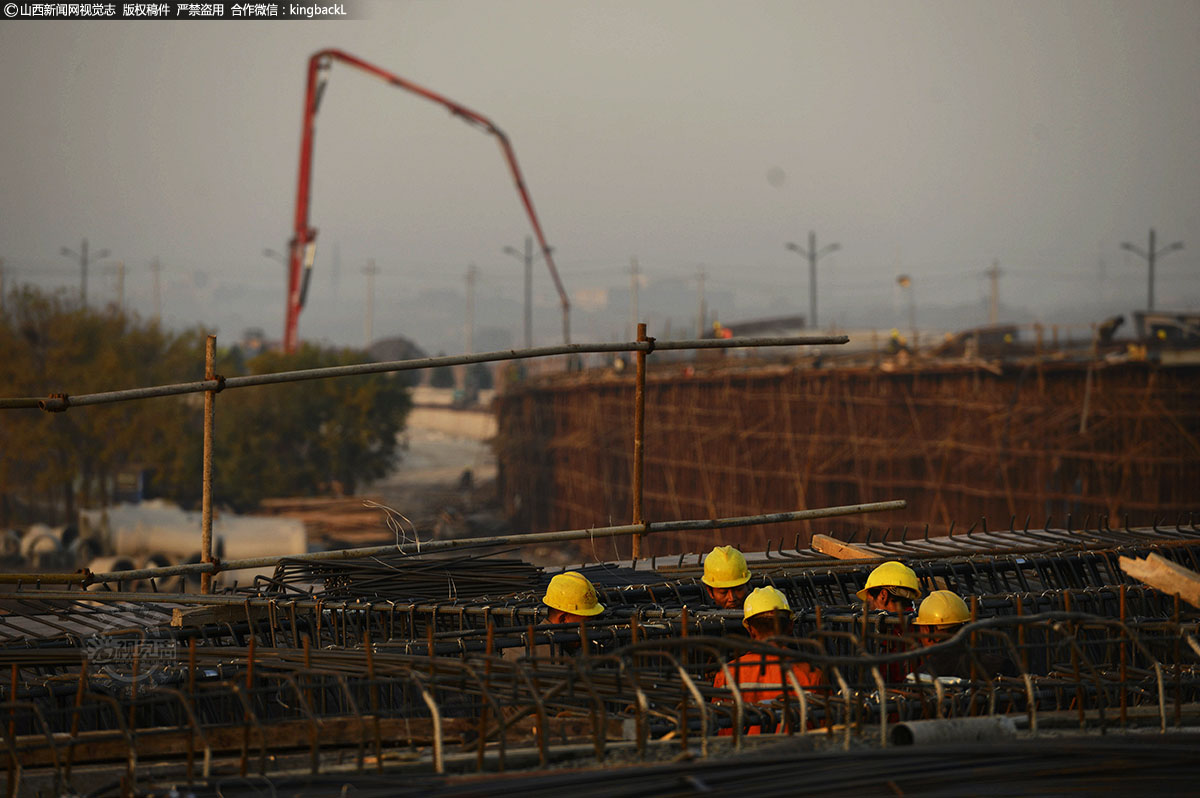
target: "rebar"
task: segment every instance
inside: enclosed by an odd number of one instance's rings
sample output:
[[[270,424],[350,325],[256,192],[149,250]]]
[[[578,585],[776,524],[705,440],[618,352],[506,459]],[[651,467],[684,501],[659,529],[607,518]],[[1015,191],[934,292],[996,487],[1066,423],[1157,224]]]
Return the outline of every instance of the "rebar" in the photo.
[[[479,547],[525,545],[537,543],[626,536],[685,530],[713,530],[760,524],[771,524],[903,509],[907,504],[900,500],[718,519],[660,522],[602,527],[587,529],[428,541],[424,543],[400,544],[353,549],[330,550],[298,555],[280,555],[241,559],[218,563],[195,563],[94,574],[86,572],[70,575],[56,575],[56,580],[73,581],[85,584],[149,579],[187,574],[212,574],[222,571],[240,570],[275,566],[283,559],[309,562],[358,558],[388,553],[418,554]],[[0,583],[38,582],[39,574],[0,574]]]
[[[675,350],[777,347],[804,345],[836,345],[848,343],[848,336],[841,335],[682,340],[658,342],[593,343],[538,347],[520,350],[500,350],[484,353],[434,357],[299,370],[236,377],[208,379],[201,381],[79,395],[53,394],[48,397],[0,398],[0,409],[40,408],[49,412],[62,412],[71,408],[142,399],[311,380],[436,368],[480,363],[593,353],[638,352],[656,350]]]

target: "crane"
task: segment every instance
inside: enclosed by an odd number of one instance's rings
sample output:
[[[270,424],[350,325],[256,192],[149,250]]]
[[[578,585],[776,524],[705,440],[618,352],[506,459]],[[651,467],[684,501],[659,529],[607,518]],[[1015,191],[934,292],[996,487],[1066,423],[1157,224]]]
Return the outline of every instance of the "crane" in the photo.
[[[547,243],[508,137],[488,118],[445,97],[341,50],[325,49],[313,54],[308,61],[306,87],[293,232],[289,245],[289,263],[284,336],[284,352],[295,352],[298,340],[298,319],[306,301],[315,251],[317,229],[310,224],[309,214],[311,195],[312,161],[315,130],[315,117],[328,79],[322,74],[336,61],[358,68],[392,85],[413,93],[444,106],[455,116],[497,138],[560,298],[564,343],[570,344],[569,301],[552,257],[552,249]]]

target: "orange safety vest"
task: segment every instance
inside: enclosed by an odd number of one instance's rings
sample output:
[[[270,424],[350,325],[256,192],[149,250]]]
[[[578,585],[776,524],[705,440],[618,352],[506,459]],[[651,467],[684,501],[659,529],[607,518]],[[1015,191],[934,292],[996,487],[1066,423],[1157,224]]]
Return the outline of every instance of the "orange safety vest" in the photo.
[[[748,652],[729,664],[729,669],[741,692],[742,700],[747,703],[762,703],[782,698],[785,692],[791,695],[792,687],[786,679],[780,658],[772,655],[765,655],[755,652]],[[815,688],[823,683],[823,673],[806,663],[798,663],[791,666],[791,670],[801,688]],[[724,669],[715,674],[713,685],[717,688],[727,687]],[[749,727],[748,734],[762,734],[761,726]],[[719,736],[732,736],[732,729],[721,729]]]

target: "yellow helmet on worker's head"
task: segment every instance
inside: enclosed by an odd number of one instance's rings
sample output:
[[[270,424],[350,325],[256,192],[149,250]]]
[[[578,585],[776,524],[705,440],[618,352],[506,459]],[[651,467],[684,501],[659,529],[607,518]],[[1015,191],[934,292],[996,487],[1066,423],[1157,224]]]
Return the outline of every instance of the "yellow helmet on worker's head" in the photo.
[[[746,561],[741,552],[731,546],[720,546],[714,548],[704,560],[704,572],[701,580],[705,585],[715,588],[725,588],[736,587],[744,584],[750,580],[750,575]]]
[[[778,590],[770,585],[754,589],[747,597],[743,606],[743,625],[752,618],[761,614],[774,611],[782,611],[791,612],[786,597]]]
[[[856,594],[860,600],[866,600],[869,591],[875,588],[886,588],[896,595],[915,601],[920,597],[921,591],[917,576],[911,568],[897,561],[888,561],[877,567],[869,574],[865,587]]]
[[[912,623],[916,625],[941,626],[960,624],[970,620],[970,612],[966,604],[960,596],[950,590],[938,590],[933,592],[921,602],[917,616]]]
[[[543,601],[546,606],[568,613],[584,616],[594,616],[604,611],[604,606],[599,603],[595,589],[589,580],[580,573],[572,571],[555,575],[548,586]]]

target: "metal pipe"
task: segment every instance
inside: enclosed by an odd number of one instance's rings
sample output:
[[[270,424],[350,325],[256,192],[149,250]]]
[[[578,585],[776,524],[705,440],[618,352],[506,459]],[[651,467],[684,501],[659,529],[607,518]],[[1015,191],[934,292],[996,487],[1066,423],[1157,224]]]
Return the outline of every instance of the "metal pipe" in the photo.
[[[352,559],[389,553],[418,554],[458,549],[505,545],[518,545],[674,531],[719,529],[760,524],[807,520],[901,509],[907,506],[905,499],[890,501],[720,519],[645,523],[586,529],[431,541],[420,543],[381,546],[353,549],[342,549],[292,555],[277,555],[236,560],[220,563],[195,563],[94,574],[83,572],[75,574],[54,575],[57,581],[89,583],[152,578],[185,574],[199,574],[273,566],[284,560],[303,562]],[[35,576],[26,574],[0,574],[0,583],[19,581],[36,582]]]
[[[632,521],[635,525],[644,523],[643,510],[644,446],[645,414],[645,387],[647,351],[639,350],[636,354],[636,374],[634,442],[633,454]],[[631,555],[634,560],[641,557],[642,534],[635,534],[632,538]],[[647,341],[646,330],[648,326],[640,321],[637,325],[637,339],[639,343]]]
[[[901,722],[892,728],[890,738],[893,745],[923,745],[997,741],[1015,737],[1017,729],[1010,716],[982,716]]]
[[[203,442],[201,559],[203,563],[212,563],[212,472],[215,405],[216,390],[207,390],[204,395]],[[215,381],[215,357],[216,335],[208,335],[205,341],[205,381]],[[206,594],[211,593],[212,583],[212,573],[206,572],[201,575],[201,593]]]
[[[396,372],[438,367],[576,354],[632,351],[673,350],[806,345],[837,345],[849,342],[847,335],[685,340],[681,341],[606,343],[559,345],[520,350],[500,350],[484,353],[340,366],[262,374],[79,395],[53,394],[45,398],[0,398],[0,409],[40,408],[47,411],[60,412],[74,407],[270,384],[275,384],[336,377]]]

